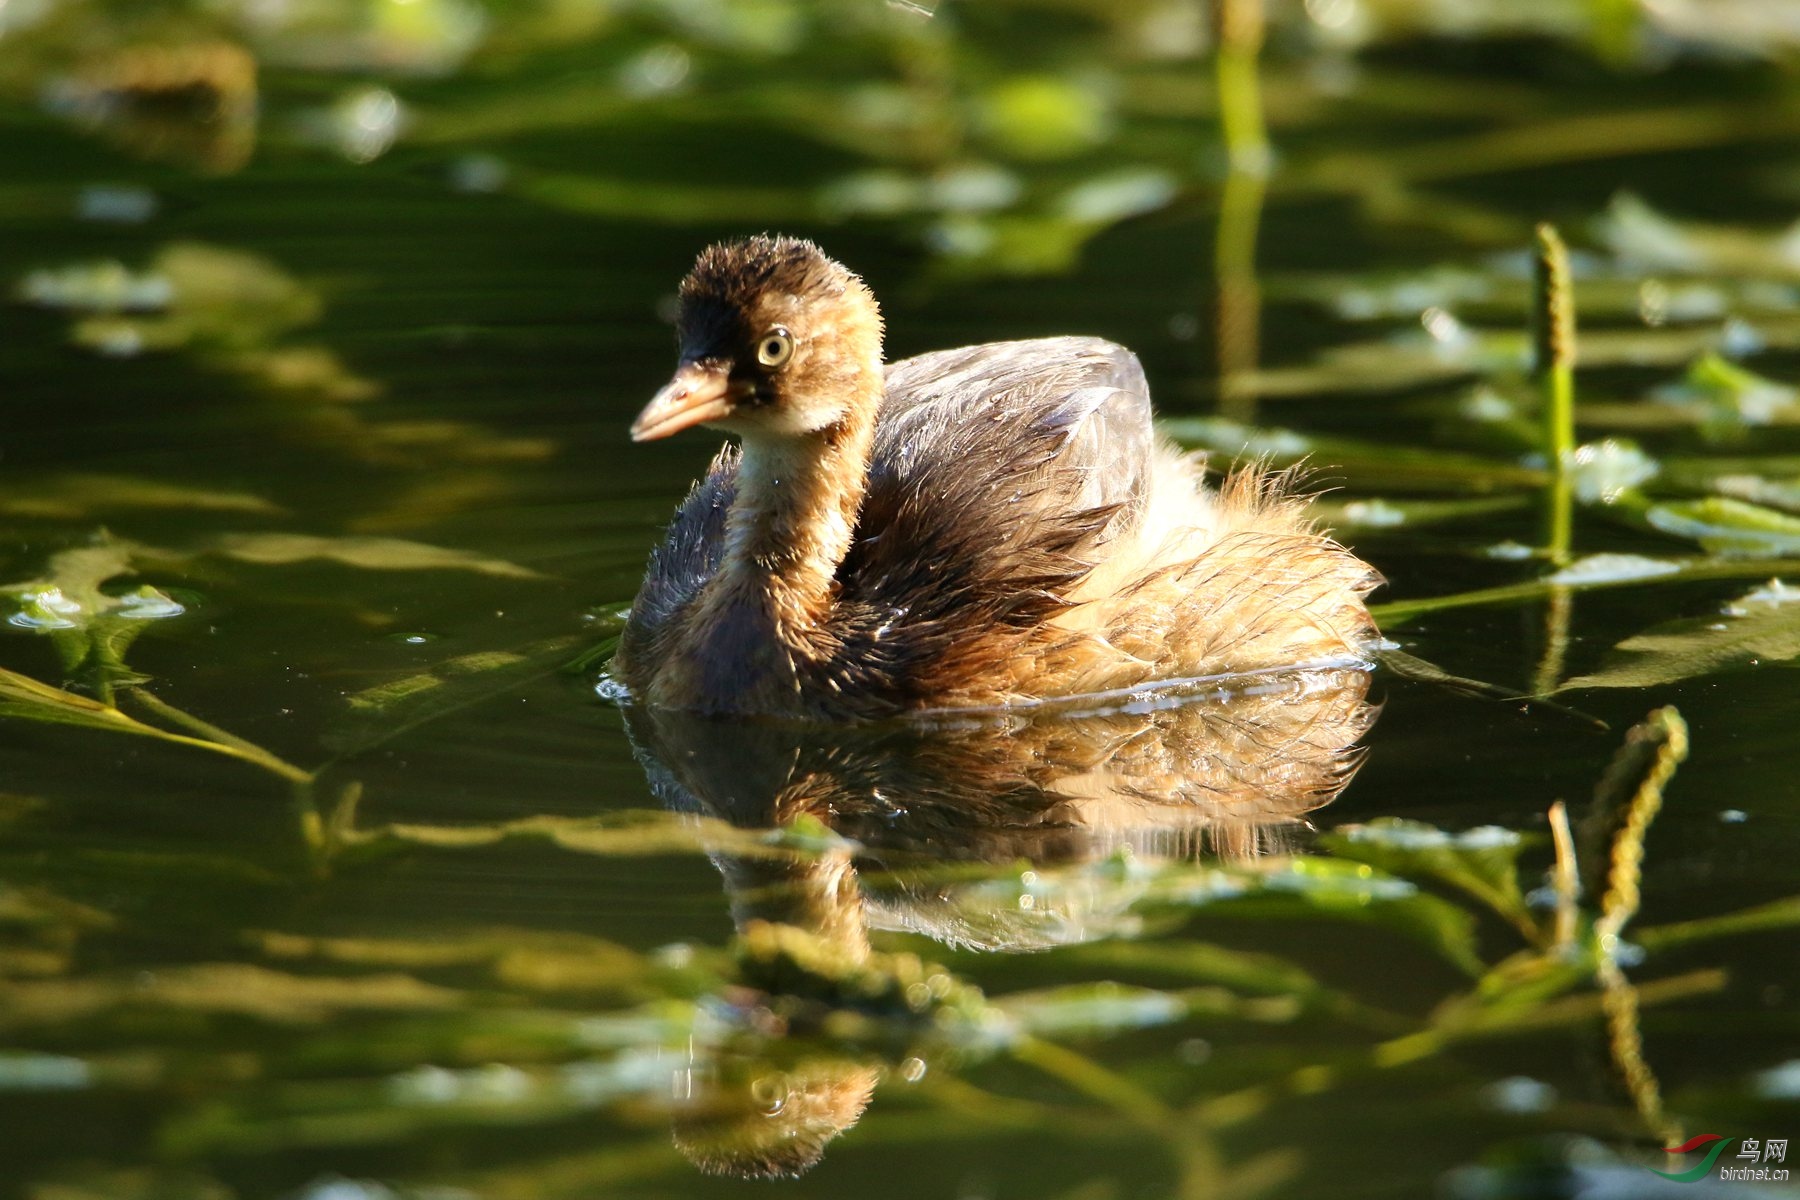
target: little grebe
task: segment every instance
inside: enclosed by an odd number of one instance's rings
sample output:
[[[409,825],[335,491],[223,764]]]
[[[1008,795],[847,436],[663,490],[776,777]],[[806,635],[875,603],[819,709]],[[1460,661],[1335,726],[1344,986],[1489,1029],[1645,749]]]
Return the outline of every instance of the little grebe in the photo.
[[[1132,353],[1100,338],[1064,337],[987,344],[926,354],[884,366],[880,309],[864,282],[806,240],[761,236],[706,249],[680,287],[680,367],[632,425],[633,440],[654,440],[702,423],[735,435],[681,506],[633,604],[613,670],[638,703],[710,713],[858,721],[929,709],[1002,706],[1239,671],[1366,658],[1375,635],[1362,598],[1379,580],[1370,567],[1312,527],[1287,475],[1241,468],[1215,492],[1201,484],[1199,464],[1163,443],[1153,429],[1145,375]]]

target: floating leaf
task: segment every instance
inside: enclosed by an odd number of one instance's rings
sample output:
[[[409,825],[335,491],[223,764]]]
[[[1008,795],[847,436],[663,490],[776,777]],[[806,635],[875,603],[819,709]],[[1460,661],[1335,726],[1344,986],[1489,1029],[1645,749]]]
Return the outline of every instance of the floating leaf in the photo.
[[[1476,606],[1514,604],[1551,595],[1558,589],[1606,588],[1658,580],[1665,582],[1736,579],[1757,575],[1771,570],[1800,571],[1800,560],[1741,560],[1714,558],[1675,560],[1646,559],[1635,555],[1602,554],[1587,557],[1550,576],[1521,583],[1424,598],[1392,601],[1368,606],[1372,616],[1385,628],[1427,613]]]
[[[533,993],[577,992],[619,994],[639,987],[651,966],[649,959],[615,943],[579,934],[529,929],[464,931],[452,937],[322,937],[274,932],[253,933],[249,936],[270,956],[284,959],[411,971],[461,967],[485,967],[498,985]]]
[[[16,1053],[0,1053],[0,1093],[26,1091],[33,1092],[82,1090],[91,1085],[93,1078],[88,1064],[82,1059],[59,1055]]]
[[[1793,388],[1758,375],[1711,351],[1694,361],[1682,382],[1656,389],[1651,396],[1660,403],[1683,411],[1712,435],[1725,435],[1747,427],[1800,422],[1800,394]]]
[[[322,306],[319,297],[265,258],[246,252],[194,242],[177,242],[162,250],[145,273],[136,276],[115,262],[36,272],[23,283],[20,296],[30,302],[88,315],[74,324],[71,338],[79,344],[106,354],[134,354],[145,348],[174,349],[192,345],[226,350],[260,347],[279,334],[318,319]]]
[[[1528,292],[1523,275],[1454,265],[1438,265],[1422,271],[1403,274],[1317,275],[1276,276],[1268,285],[1272,297],[1301,297],[1326,307],[1343,321],[1414,319],[1429,308],[1460,312],[1469,306],[1488,306],[1511,315],[1523,310]]]
[[[1682,563],[1630,554],[1603,553],[1582,557],[1546,577],[1547,582],[1562,586],[1577,587],[1645,580],[1681,574]]]
[[[781,830],[749,830],[718,819],[663,812],[636,811],[607,817],[583,818],[540,816],[487,825],[435,825],[420,823],[396,823],[345,833],[346,846],[368,853],[389,853],[409,847],[449,850],[481,849],[509,842],[544,842],[572,852],[600,856],[637,856],[675,854],[726,853],[739,857],[770,858],[812,857],[785,837]]]
[[[84,623],[106,609],[111,598],[101,592],[101,585],[132,570],[133,546],[121,541],[108,540],[98,544],[62,551],[52,557],[43,575],[37,579],[0,588],[0,594],[12,598],[23,608],[31,604],[50,613],[62,613],[66,619],[50,622],[48,627],[72,627]],[[22,627],[29,627],[26,622],[13,621]]]
[[[982,96],[979,113],[982,129],[991,140],[1009,154],[1028,159],[1051,159],[1069,157],[1102,142],[1111,128],[1111,116],[1101,95],[1078,80],[1048,75],[1033,75],[1008,78]]]
[[[1316,469],[1378,479],[1383,486],[1460,486],[1479,491],[1543,485],[1547,476],[1541,469],[1451,452],[1386,445],[1342,438],[1316,437],[1282,429],[1254,428],[1221,418],[1179,418],[1160,422],[1161,430],[1182,444],[1246,458],[1266,458],[1280,465],[1304,460]]]
[[[481,1128],[506,1129],[543,1122],[561,1122],[608,1104],[636,1099],[668,1102],[671,1056],[684,1050],[680,1038],[633,1048],[611,1056],[548,1064],[538,1062],[543,1043],[473,1022],[465,1036],[495,1048],[500,1060],[454,1068],[430,1063],[372,1078],[360,1073],[310,1086],[304,1081],[275,1081],[267,1086],[258,1104],[242,1104],[230,1096],[184,1109],[161,1129],[158,1144],[174,1155],[267,1154],[272,1151],[394,1144]],[[484,1187],[482,1195],[578,1195],[557,1190],[514,1192],[520,1169],[511,1165],[495,1176],[505,1181],[499,1192]],[[397,1193],[373,1184],[352,1194],[359,1200],[386,1200]],[[352,1185],[346,1180],[326,1177],[331,1196],[343,1196]],[[656,1148],[666,1156],[668,1136],[665,1129]],[[405,1193],[414,1197],[433,1194],[430,1188]]]
[[[334,537],[272,532],[225,535],[212,544],[213,552],[243,561],[264,565],[285,565],[312,560],[326,560],[362,569],[379,570],[462,570],[501,578],[540,579],[545,577],[532,569],[470,551],[390,538],[349,536]]]
[[[1354,530],[1359,533],[1409,529],[1454,522],[1521,509],[1530,502],[1525,496],[1501,496],[1461,500],[1397,500],[1376,498],[1337,502],[1329,501],[1315,502],[1313,508],[1329,528]]]
[[[1152,169],[1134,169],[1089,178],[1066,193],[1059,202],[1063,215],[1081,224],[1106,225],[1163,208],[1174,198],[1178,190],[1175,179],[1169,173]]]
[[[1434,879],[1453,886],[1486,904],[1530,936],[1537,928],[1518,883],[1518,856],[1531,841],[1520,834],[1494,826],[1480,827],[1453,834],[1419,822],[1385,817],[1363,825],[1346,826],[1322,836],[1321,842],[1339,856],[1370,864],[1398,877]]]
[[[1677,221],[1658,211],[1633,192],[1615,194],[1605,214],[1595,223],[1595,232],[1623,262],[1635,268],[1693,273],[1714,272],[1730,276],[1800,276],[1800,244],[1786,234],[1768,235],[1750,232],[1740,227]]]
[[[1656,503],[1643,514],[1648,524],[1662,532],[1694,539],[1710,552],[1725,555],[1765,557],[1800,553],[1800,518],[1739,500],[1723,497],[1708,497],[1702,499]]]
[[[1315,859],[1296,860],[1287,874],[1271,876],[1266,894],[1297,896],[1314,912],[1389,928],[1412,937],[1471,974],[1481,967],[1475,947],[1475,924],[1471,912],[1421,891],[1408,882],[1367,873],[1367,868]]]
[[[409,675],[348,696],[349,717],[326,737],[326,745],[341,756],[363,752],[409,730],[467,708],[558,670],[584,639],[567,636],[535,643],[516,651],[490,651],[461,656],[436,665],[430,671]]]
[[[217,368],[243,374],[271,388],[337,402],[365,400],[379,393],[380,386],[355,374],[332,351],[324,347],[283,345],[282,338],[318,319],[324,309],[320,296],[269,260],[244,251],[192,242],[176,242],[163,249],[143,276],[133,276],[115,263],[32,274],[20,288],[23,299],[79,315],[70,328],[71,342],[107,357],[129,358],[151,351],[184,351]]]
[[[274,334],[318,320],[324,306],[318,293],[295,280],[271,260],[247,251],[195,242],[174,242],[158,253],[152,268],[169,279],[175,295],[172,311],[185,328],[185,336],[235,345],[264,342]]]
[[[1800,477],[1773,479],[1751,474],[1724,474],[1712,480],[1712,488],[1721,495],[1746,502],[1800,514]]]
[[[1268,368],[1248,373],[1247,385],[1258,394],[1273,397],[1389,391],[1471,379],[1476,376],[1516,374],[1525,368],[1530,347],[1523,333],[1470,330],[1441,309],[1424,313],[1428,331],[1332,346],[1322,351],[1312,363],[1295,367]]]
[[[1269,292],[1276,297],[1297,297],[1322,306],[1345,321],[1411,320],[1434,308],[1484,320],[1515,321],[1529,303],[1530,291],[1523,256],[1492,257],[1475,266],[1441,265],[1402,275],[1276,275],[1270,282]],[[1793,287],[1771,286],[1767,280],[1715,277],[1692,279],[1646,277],[1643,269],[1581,256],[1577,258],[1576,298],[1579,310],[1585,318],[1636,319],[1651,325],[1722,320],[1731,314],[1754,317],[1791,314],[1800,300]]]
[[[122,662],[127,648],[154,620],[182,615],[184,607],[165,593],[146,585],[115,594],[103,591],[101,586],[132,571],[139,548],[127,542],[111,540],[54,554],[44,575],[37,580],[0,587],[0,609],[11,626],[49,635],[65,670],[108,700],[114,687],[144,681]]]
[[[0,496],[0,512],[14,516],[77,521],[99,512],[153,509],[279,515],[286,511],[261,497],[249,493],[218,490],[150,479],[92,474],[61,474],[34,482],[10,483],[8,495]]]
[[[1719,478],[1731,476],[1760,476],[1766,478],[1800,477],[1800,455],[1726,456],[1720,455],[1701,458],[1667,457],[1662,460],[1662,481],[1669,487],[1685,491],[1709,491]]]
[[[134,272],[115,260],[33,270],[15,287],[14,296],[20,302],[44,308],[77,313],[155,312],[167,308],[174,298],[174,286],[165,275],[154,271]]]
[[[1255,394],[1273,398],[1319,395],[1342,396],[1352,392],[1389,393],[1485,377],[1491,381],[1516,377],[1527,365],[1528,343],[1523,333],[1470,330],[1435,310],[1425,316],[1437,325],[1442,336],[1392,338],[1338,345],[1321,352],[1315,361],[1304,366],[1272,368],[1247,373],[1245,384]],[[1764,319],[1752,330],[1741,323],[1729,323],[1723,331],[1712,327],[1671,325],[1651,328],[1591,329],[1583,332],[1580,345],[1581,364],[1587,368],[1611,366],[1681,366],[1712,350],[1741,351],[1800,346],[1800,313],[1787,311]],[[1603,410],[1610,419],[1618,419],[1622,409],[1615,405]],[[1636,424],[1656,416],[1640,411]]]
[[[1800,655],[1800,593],[1775,583],[1744,596],[1718,617],[1682,620],[1659,626],[1621,641],[1593,672],[1568,680],[1560,690],[1567,691],[1591,688],[1649,688],[1768,662],[1785,662]]]
[[[1042,990],[1010,993],[996,1004],[1027,1032],[1040,1037],[1109,1036],[1133,1030],[1174,1023],[1190,1016],[1190,1005],[1179,993],[1107,982],[1062,985]],[[1235,1008],[1236,998],[1222,989],[1205,989],[1213,1011]]]
[[[121,1011],[149,1009],[195,1014],[242,1016],[277,1024],[315,1024],[339,1014],[362,1011],[412,1012],[451,1009],[461,1002],[461,993],[398,974],[369,975],[346,978],[300,976],[235,962],[164,967],[151,975],[14,982],[0,992],[0,1027],[17,1029],[99,1018]]]
[[[1169,863],[1156,870],[1135,908],[1144,912],[1191,908],[1260,917],[1327,916],[1372,924],[1406,934],[1432,948],[1450,962],[1474,975],[1481,967],[1476,953],[1473,914],[1439,897],[1422,892],[1414,883],[1382,873],[1365,864],[1325,858],[1294,858],[1271,868],[1226,874],[1184,863]]]
[[[1656,477],[1660,469],[1658,463],[1631,441],[1608,438],[1599,442],[1580,445],[1565,460],[1574,485],[1576,497],[1585,503],[1612,504],[1632,489]]]

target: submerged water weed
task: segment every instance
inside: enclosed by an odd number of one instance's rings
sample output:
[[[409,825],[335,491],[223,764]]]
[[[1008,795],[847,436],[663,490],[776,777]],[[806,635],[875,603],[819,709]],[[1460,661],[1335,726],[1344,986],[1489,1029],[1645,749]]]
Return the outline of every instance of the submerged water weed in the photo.
[[[681,1152],[708,1170],[755,1174],[803,1171],[903,1081],[918,1085],[922,1119],[906,1137],[934,1140],[977,1099],[994,1122],[1041,1115],[1034,1102],[988,1094],[982,1064],[1004,1059],[1049,1077],[1078,1097],[1082,1120],[1156,1147],[1176,1176],[1231,1161],[1216,1141],[1224,1130],[1275,1117],[1289,1100],[1332,1092],[1372,1072],[1409,1070],[1466,1042],[1605,1021],[1633,1110],[1661,1136],[1662,1104],[1636,1025],[1641,1010],[1721,986],[1706,970],[1632,986],[1619,968],[1615,942],[1633,911],[1644,837],[1679,760],[1680,717],[1664,710],[1634,733],[1603,788],[1588,824],[1604,829],[1611,796],[1627,797],[1625,822],[1610,839],[1611,869],[1585,874],[1605,890],[1564,939],[1523,901],[1527,837],[1499,828],[1452,833],[1411,821],[1346,828],[1323,845],[1335,858],[1222,866],[1171,860],[1037,866],[1031,888],[1041,903],[1108,878],[1131,883],[1127,906],[1185,933],[1153,943],[1099,941],[1070,952],[1057,985],[983,993],[978,960],[955,969],[868,947],[859,926],[819,917],[807,893],[761,887],[759,904],[780,906],[801,925],[747,919],[726,955],[713,950],[647,955],[613,942],[500,928],[471,937],[323,937],[264,930],[244,943],[250,959],[160,970],[153,979],[97,974],[11,983],[0,993],[0,1025],[22,1046],[53,1039],[69,1021],[131,1037],[130,1058],[34,1055],[0,1071],[0,1092],[100,1088],[160,1105],[159,1140],[190,1155],[263,1155],[346,1143],[391,1144],[450,1131],[550,1126],[574,1114],[629,1104],[673,1122]],[[1321,981],[1282,954],[1240,952],[1206,940],[1238,920],[1359,921],[1384,936],[1416,937],[1415,898],[1460,914],[1457,951],[1472,976],[1417,1014]],[[1313,1061],[1245,1059],[1216,1082],[1144,1070],[1171,1040],[1262,1025],[1331,1029],[1340,1049]],[[681,818],[648,840],[547,840],[564,853],[666,854],[707,848],[716,856],[827,865],[854,844],[818,841],[805,849]],[[475,1169],[415,1178],[411,1183],[524,1187],[571,1169],[568,1158],[500,1152]],[[256,1030],[257,1090],[211,1067],[195,1036],[245,1021]],[[577,1177],[595,1179],[626,1164],[657,1178],[675,1166],[660,1133],[580,1155]],[[95,945],[130,930],[70,900],[42,895],[29,901],[37,925]],[[1792,908],[1715,918],[1706,928],[1643,929],[1634,936],[1649,950],[1800,920]],[[966,888],[983,877],[925,859],[899,870],[915,889]],[[417,853],[480,853],[496,839],[395,831]],[[1129,1035],[1147,1058],[1107,1067],[1080,1047]],[[1476,950],[1474,923],[1497,917],[1526,948]],[[1234,888],[1192,887],[1195,874],[1233,878]],[[365,872],[377,863],[349,857],[344,869]],[[791,1123],[771,1142],[767,1120]]]

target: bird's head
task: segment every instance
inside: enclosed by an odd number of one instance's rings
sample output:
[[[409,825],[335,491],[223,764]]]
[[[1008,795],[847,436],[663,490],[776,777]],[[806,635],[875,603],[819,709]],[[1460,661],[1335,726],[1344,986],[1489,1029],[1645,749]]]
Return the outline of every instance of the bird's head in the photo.
[[[753,440],[792,438],[827,430],[843,421],[856,405],[878,399],[882,368],[881,317],[874,297],[860,279],[806,240],[760,235],[740,242],[716,244],[703,252],[679,288],[679,364],[674,376],[640,413],[630,432],[636,442],[658,439],[696,425],[706,425]]]

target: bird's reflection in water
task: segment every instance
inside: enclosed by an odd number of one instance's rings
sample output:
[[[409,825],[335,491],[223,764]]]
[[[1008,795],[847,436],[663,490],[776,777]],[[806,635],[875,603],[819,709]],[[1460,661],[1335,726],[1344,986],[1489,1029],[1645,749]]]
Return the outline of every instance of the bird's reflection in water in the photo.
[[[978,874],[946,871],[945,863],[1080,864],[1127,852],[1140,860],[1245,859],[1286,850],[1306,814],[1334,800],[1360,762],[1359,740],[1373,721],[1365,671],[1345,669],[1267,675],[1080,712],[1072,705],[999,715],[971,715],[883,728],[823,731],[719,722],[667,712],[628,709],[627,724],[654,791],[665,805],[748,828],[770,828],[811,816],[847,841],[811,860],[715,854],[739,932],[781,956],[780,929],[798,928],[805,942],[852,964],[870,960],[870,929],[916,932],[950,945],[994,951],[1028,951],[1135,932],[1129,888],[1065,888],[1030,904]],[[779,1037],[762,1040],[755,1055],[697,1054],[677,1082],[676,1141],[686,1155],[709,1174],[791,1176],[812,1167],[832,1139],[858,1121],[884,1068],[851,1057],[779,1059]],[[780,977],[756,981],[771,991],[785,990]]]

